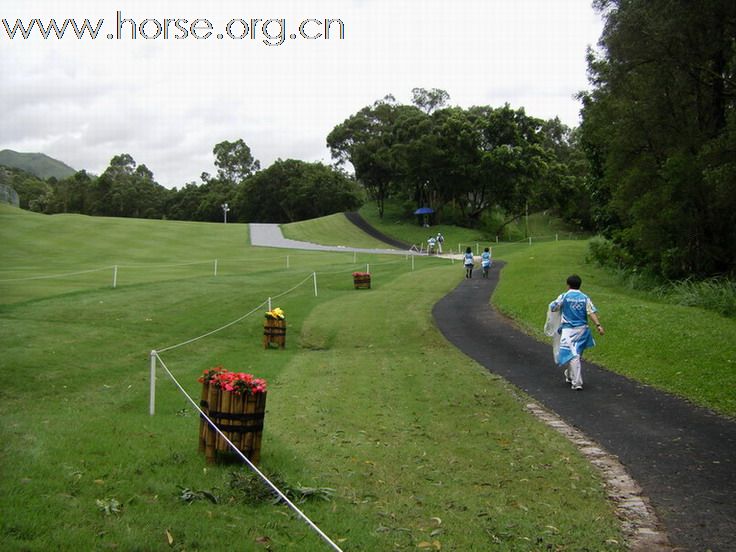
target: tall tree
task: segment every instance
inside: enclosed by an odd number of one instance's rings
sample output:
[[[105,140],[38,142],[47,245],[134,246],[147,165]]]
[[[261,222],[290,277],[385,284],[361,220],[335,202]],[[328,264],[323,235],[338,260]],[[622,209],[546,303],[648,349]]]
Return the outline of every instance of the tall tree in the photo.
[[[215,165],[218,169],[218,178],[222,181],[234,185],[242,183],[246,178],[260,169],[260,162],[254,159],[250,149],[241,138],[234,142],[224,141],[219,143],[214,147],[213,152],[215,156]]]
[[[395,182],[397,175],[392,148],[397,143],[395,121],[407,110],[419,110],[415,107],[398,105],[393,97],[388,96],[370,106],[364,108],[335,127],[327,137],[327,144],[339,166],[349,161],[352,165],[357,179],[366,188],[377,203],[380,217],[383,217],[385,200],[390,196],[392,186]]]
[[[734,103],[736,99],[736,3],[729,0],[690,1],[684,0],[596,0],[595,5],[606,17],[600,56],[588,55],[593,91],[584,97],[582,136],[596,178],[595,189],[598,198],[608,202],[600,214],[609,236],[641,264],[667,277],[717,274],[736,270],[736,206],[733,188],[733,165]]]

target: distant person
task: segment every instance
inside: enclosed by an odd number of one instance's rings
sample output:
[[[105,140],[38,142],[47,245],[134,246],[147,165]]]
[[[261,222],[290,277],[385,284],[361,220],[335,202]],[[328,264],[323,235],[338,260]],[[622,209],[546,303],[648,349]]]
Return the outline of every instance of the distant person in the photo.
[[[551,312],[560,312],[560,325],[557,331],[560,335],[559,352],[556,359],[559,366],[565,367],[564,375],[566,382],[571,384],[572,390],[582,390],[583,383],[581,367],[581,357],[585,349],[595,346],[595,342],[588,325],[588,316],[593,321],[600,335],[604,335],[604,330],[598,319],[597,310],[588,296],[580,291],[581,279],[578,275],[571,275],[567,279],[568,290],[557,297],[548,307]]]
[[[482,277],[484,278],[488,278],[488,274],[492,263],[492,259],[490,250],[487,246],[481,255]]]
[[[474,259],[471,247],[467,247],[464,256],[464,266],[466,271],[465,278],[472,278],[472,273],[474,266]]]
[[[438,233],[436,239],[438,254],[442,254],[443,250],[442,249],[442,245],[444,242],[444,238],[442,234],[443,233]]]
[[[436,240],[435,237],[431,236],[427,241],[428,249],[428,254],[433,254],[435,251]]]

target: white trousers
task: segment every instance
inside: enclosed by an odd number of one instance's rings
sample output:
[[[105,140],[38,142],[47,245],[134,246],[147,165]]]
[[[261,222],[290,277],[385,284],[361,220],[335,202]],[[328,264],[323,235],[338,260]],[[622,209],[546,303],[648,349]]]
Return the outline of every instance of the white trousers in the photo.
[[[581,360],[579,355],[574,357],[567,363],[566,372],[568,379],[570,379],[572,387],[582,386],[583,384],[581,365]]]

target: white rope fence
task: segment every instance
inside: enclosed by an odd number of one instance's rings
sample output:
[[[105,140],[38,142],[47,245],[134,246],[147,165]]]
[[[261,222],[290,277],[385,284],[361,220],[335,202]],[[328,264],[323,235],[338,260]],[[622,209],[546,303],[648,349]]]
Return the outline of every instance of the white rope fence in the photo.
[[[245,462],[250,469],[293,511],[327,544],[334,550],[342,552],[339,546],[335,543],[279,489],[241,452],[203,411],[193,398],[188,394],[169,369],[159,354],[168,351],[190,344],[221,331],[247,318],[266,304],[270,307],[272,299],[282,297],[294,291],[311,279],[313,280],[315,297],[317,296],[316,271],[291,288],[268,299],[238,318],[216,329],[174,345],[150,351],[150,392],[149,413],[152,417],[155,412],[155,396],[156,370],[158,363],[174,384],[211,428],[225,441],[230,449]]]
[[[206,422],[248,466],[263,482],[269,488],[326,543],[334,550],[342,552],[339,546],[335,543],[307,516],[277,487],[238,449],[207,415],[203,411],[193,398],[187,393],[168,368],[156,351],[151,351],[151,362],[154,366],[157,360],[158,362],[175,385]]]

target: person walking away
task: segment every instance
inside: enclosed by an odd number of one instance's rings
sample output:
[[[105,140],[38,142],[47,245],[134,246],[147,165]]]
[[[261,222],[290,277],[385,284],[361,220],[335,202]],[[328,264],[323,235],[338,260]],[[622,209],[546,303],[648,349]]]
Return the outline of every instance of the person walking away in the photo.
[[[438,233],[436,239],[438,254],[442,254],[442,245],[444,242],[444,238],[442,234],[443,233]]]
[[[490,248],[486,247],[481,255],[482,275],[483,278],[488,278],[488,273],[492,263]]]
[[[467,247],[464,256],[464,265],[466,272],[465,278],[472,278],[472,273],[474,266],[474,259],[471,247]]]
[[[592,320],[600,336],[605,333],[597,315],[597,310],[589,297],[580,290],[582,279],[577,275],[573,274],[566,279],[568,290],[557,297],[549,306],[549,310],[553,312],[560,311],[561,321],[559,329],[560,337],[559,350],[557,362],[560,367],[565,367],[564,373],[566,382],[570,383],[573,390],[582,390],[583,383],[581,365],[581,358],[585,349],[595,346],[595,341],[588,325],[588,316]]]

